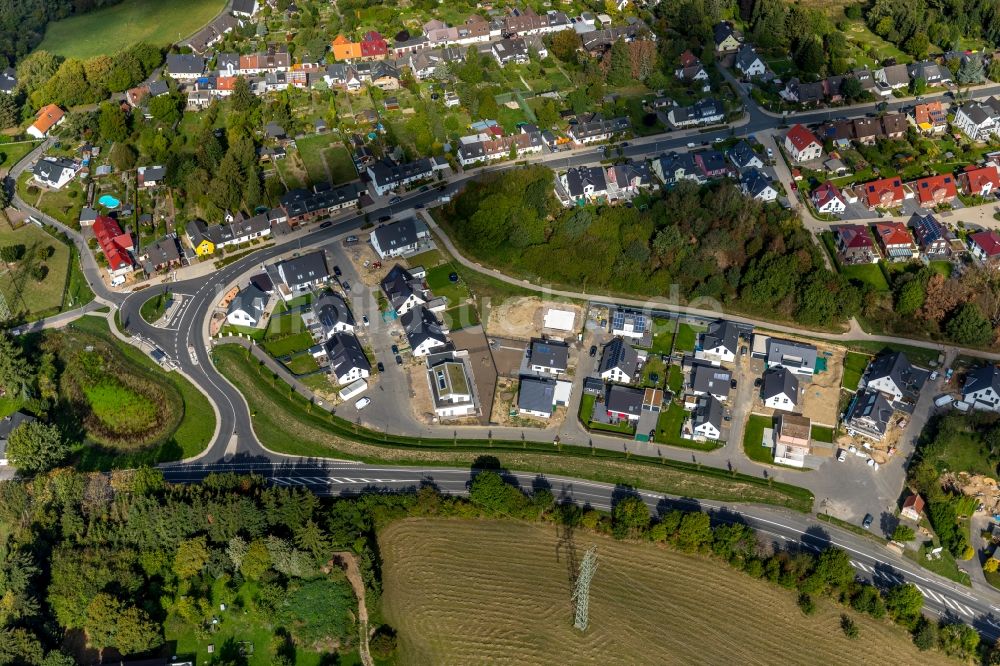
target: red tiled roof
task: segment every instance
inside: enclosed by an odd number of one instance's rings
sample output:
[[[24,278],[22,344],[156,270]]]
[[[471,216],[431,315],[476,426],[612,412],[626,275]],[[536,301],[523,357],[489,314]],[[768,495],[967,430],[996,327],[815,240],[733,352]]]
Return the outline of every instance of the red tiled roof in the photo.
[[[686,68],[694,65],[699,62],[698,58],[689,50],[685,50],[680,56],[680,63],[682,67]]]
[[[982,250],[989,257],[993,257],[1000,256],[1000,238],[994,230],[987,230],[969,234],[969,239]]]
[[[111,270],[118,270],[132,264],[127,252],[133,248],[131,236],[124,233],[115,219],[105,216],[98,216],[93,225],[92,230],[107,260]]]
[[[845,248],[870,248],[874,246],[873,242],[867,228],[863,225],[856,224],[838,225],[836,232]]]
[[[868,206],[872,208],[902,202],[904,198],[904,193],[901,180],[897,177],[893,177],[872,181],[863,186]]]
[[[844,200],[839,190],[835,184],[830,181],[826,181],[814,190],[812,194],[812,200],[817,207],[821,207],[830,201],[835,198],[842,201]]]
[[[819,143],[815,136],[806,128],[802,124],[797,124],[790,129],[786,136],[791,142],[797,151],[801,151],[813,143]]]
[[[957,196],[957,189],[955,179],[951,174],[943,174],[920,179],[915,182],[915,187],[920,203],[937,202],[953,199]]]
[[[46,133],[63,118],[64,113],[60,107],[54,104],[50,104],[39,110],[37,117],[32,126],[39,130],[42,134]]]
[[[884,247],[888,247],[898,245],[913,245],[913,240],[905,224],[898,222],[878,222],[873,225],[875,234]]]
[[[1000,188],[1000,177],[996,168],[992,166],[983,167],[967,169],[965,173],[968,183],[970,192],[980,192],[985,184],[991,183],[993,188]]]

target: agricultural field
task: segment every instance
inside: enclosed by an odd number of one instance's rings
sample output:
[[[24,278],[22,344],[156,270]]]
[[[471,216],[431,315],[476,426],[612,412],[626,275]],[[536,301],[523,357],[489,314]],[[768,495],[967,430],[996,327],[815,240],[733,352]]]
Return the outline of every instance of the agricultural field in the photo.
[[[9,143],[0,143],[0,175],[4,175],[18,162],[27,154],[38,145],[38,141],[21,141]]]
[[[146,0],[124,0],[120,4],[50,23],[38,48],[61,56],[85,59],[99,55],[110,55],[137,42],[146,42],[156,46],[166,46],[190,36],[211,21],[228,4],[223,0],[171,0],[167,2],[150,2]]]
[[[70,263],[70,247],[31,223],[14,230],[5,222],[0,219],[0,247],[15,245],[24,245],[24,258],[9,265],[0,260],[0,295],[5,301],[12,314],[21,312],[29,314],[61,309]],[[42,264],[48,269],[41,281],[31,274],[33,268]],[[45,253],[50,246],[53,254],[44,259],[38,256],[39,252]]]
[[[383,616],[399,632],[398,664],[626,663],[631,664],[815,663],[819,664],[952,663],[939,654],[918,652],[903,628],[851,613],[860,631],[860,640],[848,640],[839,629],[842,608],[825,599],[818,603],[815,615],[805,617],[795,604],[795,593],[727,568],[724,564],[647,544],[619,542],[591,533],[578,532],[573,539],[560,538],[555,527],[513,522],[414,519],[395,522],[378,534],[383,561]],[[590,591],[590,626],[584,635],[572,628],[571,582],[575,563],[592,543],[598,545],[599,565]]]

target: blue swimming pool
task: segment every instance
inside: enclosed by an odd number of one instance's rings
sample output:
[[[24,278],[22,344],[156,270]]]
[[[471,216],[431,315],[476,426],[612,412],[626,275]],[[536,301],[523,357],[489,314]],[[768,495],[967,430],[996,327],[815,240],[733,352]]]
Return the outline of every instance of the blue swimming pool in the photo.
[[[120,201],[115,197],[111,195],[103,195],[98,199],[98,203],[107,208],[112,209],[118,208],[120,205]]]

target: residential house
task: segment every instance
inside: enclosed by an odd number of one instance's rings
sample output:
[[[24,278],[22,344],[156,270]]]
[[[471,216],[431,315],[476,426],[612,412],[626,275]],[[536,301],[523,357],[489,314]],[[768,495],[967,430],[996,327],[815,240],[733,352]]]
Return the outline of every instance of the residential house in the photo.
[[[530,343],[529,354],[529,366],[531,371],[535,373],[556,375],[563,374],[567,371],[568,366],[569,348],[567,344],[563,342],[535,339]]]
[[[652,170],[666,187],[671,187],[683,180],[690,180],[700,184],[705,182],[700,170],[694,160],[692,153],[682,153],[670,152],[652,160]]]
[[[527,64],[529,61],[529,56],[528,47],[523,38],[515,38],[511,39],[504,39],[493,43],[491,53],[501,67],[512,62],[516,64]]]
[[[887,113],[880,118],[881,132],[881,137],[886,139],[897,140],[904,138],[907,132],[908,127],[908,123],[906,115],[902,113]]]
[[[835,215],[843,213],[846,209],[846,202],[839,189],[832,181],[826,181],[811,192],[811,200],[818,213],[833,214]]]
[[[823,101],[826,95],[826,91],[823,82],[802,82],[797,77],[793,77],[779,93],[782,98],[790,102],[796,102],[803,105],[813,105]]]
[[[764,163],[746,140],[741,140],[727,151],[726,155],[739,171],[750,168],[763,169]]]
[[[691,363],[689,386],[693,395],[712,395],[722,401],[727,401],[731,389],[732,373],[728,369],[708,362],[695,359]]]
[[[924,134],[936,135],[943,134],[948,128],[947,113],[939,100],[934,102],[919,104],[914,107],[913,121],[919,131]]]
[[[131,235],[123,232],[117,221],[107,216],[98,216],[92,226],[92,231],[107,262],[107,269],[111,278],[119,278],[133,271],[133,262],[130,254],[134,249],[134,243]]]
[[[725,108],[723,104],[713,98],[704,98],[687,107],[674,107],[667,114],[668,121],[674,128],[681,128],[712,124],[722,122],[725,118]]]
[[[410,217],[383,225],[373,230],[370,236],[370,243],[381,259],[396,257],[415,252],[430,235],[429,231],[423,222],[413,217]]]
[[[951,202],[957,195],[957,186],[955,177],[950,174],[942,174],[918,179],[914,184],[914,188],[921,206],[932,207]]]
[[[167,170],[165,166],[144,166],[137,169],[137,178],[138,186],[144,188],[153,188],[162,184],[166,176]]]
[[[431,311],[421,305],[417,305],[399,318],[413,355],[417,357],[424,356],[449,344],[447,337],[447,330]]]
[[[849,435],[866,437],[880,442],[887,432],[893,413],[893,408],[883,394],[879,391],[862,389],[857,392],[850,403],[843,419],[843,423]]]
[[[371,365],[357,337],[353,333],[339,332],[334,334],[323,343],[323,350],[330,366],[330,374],[337,379],[339,385],[347,384],[370,376]]]
[[[430,179],[434,174],[436,167],[435,162],[428,158],[423,158],[407,163],[397,163],[387,158],[368,166],[367,171],[374,192],[379,196],[383,196],[392,191],[416,181]]]
[[[898,404],[905,403],[914,404],[919,396],[919,392],[927,376],[925,372],[913,366],[904,352],[898,352],[883,353],[870,362],[861,380],[860,387],[883,393],[891,403]]]
[[[200,219],[196,219],[189,222],[185,228],[185,234],[189,243],[194,250],[197,256],[201,257],[210,255],[214,253],[217,241],[220,240],[217,227],[209,227],[205,221]]]
[[[887,222],[876,222],[872,226],[875,237],[882,249],[882,253],[890,262],[902,262],[912,260],[917,254],[917,247],[906,225],[901,222],[889,221]]]
[[[811,131],[800,124],[795,124],[787,133],[784,140],[784,148],[793,162],[801,163],[819,159],[823,152],[822,145]]]
[[[713,27],[714,44],[716,53],[726,53],[736,51],[740,46],[742,40],[732,23],[725,21],[721,21]]]
[[[402,315],[419,305],[425,305],[430,299],[422,279],[416,278],[406,269],[396,263],[381,282],[382,289],[397,315]]]
[[[468,360],[468,351],[449,351],[427,355],[427,377],[435,414],[438,418],[455,418],[473,416],[478,412],[471,369]]]
[[[0,467],[6,466],[10,463],[7,453],[7,447],[11,434],[19,427],[24,424],[36,421],[34,417],[19,411],[12,413],[0,419]]]
[[[611,200],[630,199],[643,190],[649,189],[653,184],[651,173],[648,163],[644,161],[640,162],[630,160],[626,162],[613,165],[607,168],[608,195]]]
[[[605,346],[598,369],[600,376],[604,381],[628,384],[636,380],[640,360],[638,352],[622,338],[615,338]]]
[[[542,152],[544,143],[541,133],[537,131],[521,133],[499,137],[483,134],[463,138],[457,154],[460,163],[463,167],[495,160],[502,160],[511,159],[512,155],[516,158],[524,155]]]
[[[765,407],[772,409],[791,411],[795,409],[798,403],[799,391],[799,381],[796,375],[782,366],[767,369],[763,374],[761,394]]]
[[[166,57],[166,68],[169,74],[173,79],[183,81],[191,81],[201,76],[205,71],[205,60],[202,56],[193,54],[168,54]]]
[[[17,86],[16,70],[12,67],[8,67],[0,71],[0,93],[13,94],[13,93]]]
[[[281,197],[280,201],[287,215],[289,223],[294,226],[321,218],[329,216],[340,210],[356,207],[364,190],[355,182],[350,182],[333,188],[311,191],[299,189],[291,190]]]
[[[269,300],[269,295],[255,285],[251,284],[238,292],[229,305],[227,311],[227,322],[236,326],[256,327],[261,323]]]
[[[338,35],[331,43],[331,51],[333,60],[337,62],[344,61],[350,61],[362,58],[361,45],[347,38],[342,35]]]
[[[680,67],[674,70],[676,78],[689,83],[696,81],[709,81],[709,76],[700,60],[689,50],[680,55]]]
[[[641,415],[645,394],[645,390],[611,383],[608,387],[605,398],[605,407],[607,418],[613,422],[628,421],[638,421]]]
[[[868,227],[862,224],[845,224],[833,226],[834,239],[841,261],[845,264],[874,264],[879,260],[879,254],[869,232]]]
[[[602,116],[598,115],[586,121],[579,122],[569,127],[566,133],[568,137],[578,144],[584,145],[608,140],[615,136],[629,131],[631,127],[628,117],[618,117],[606,119]]]
[[[237,16],[252,17],[257,13],[259,6],[257,0],[233,0],[231,8],[232,14]]]
[[[572,167],[558,177],[559,187],[557,191],[562,197],[567,205],[585,202],[591,202],[608,198],[608,187],[606,173],[603,167]]]
[[[139,250],[138,259],[148,277],[159,271],[174,268],[181,264],[180,252],[177,238],[173,233]]]
[[[391,91],[400,89],[400,73],[398,68],[391,62],[386,61],[374,63],[370,69],[370,80],[372,85],[384,91]]]
[[[225,36],[240,25],[240,20],[231,14],[223,13],[206,26],[193,35],[187,42],[192,51],[197,54],[203,54],[212,46],[222,41]]]
[[[739,327],[733,322],[719,319],[710,323],[706,331],[701,334],[700,349],[695,352],[697,356],[717,359],[723,362],[735,362],[739,340]]]
[[[969,404],[975,409],[995,412],[1000,411],[1000,370],[994,363],[974,368],[967,373],[962,389],[963,401]]]
[[[878,208],[893,208],[901,206],[907,197],[900,178],[895,176],[869,182],[863,185],[866,203],[869,209],[874,210]]]
[[[724,408],[720,401],[710,395],[702,395],[697,398],[690,422],[691,438],[710,440],[718,440],[721,435],[723,422]],[[682,430],[682,436],[687,434]]]
[[[580,34],[582,48],[591,56],[600,57],[610,49],[615,42],[620,41],[630,42],[640,39],[648,39],[654,42],[656,37],[643,21],[630,17],[627,25],[588,31]]]
[[[702,176],[705,180],[723,177],[727,176],[731,174],[731,168],[724,156],[720,151],[714,150],[706,150],[694,154],[694,161]]]
[[[847,77],[836,75],[828,77],[820,82],[823,87],[824,97],[832,103],[837,103],[842,102],[844,98],[843,93],[843,83]]]
[[[330,339],[335,333],[354,333],[356,326],[356,322],[346,301],[338,293],[323,291],[311,304],[311,311],[314,316],[323,340]]]
[[[948,68],[933,61],[929,60],[925,60],[909,65],[908,70],[908,77],[913,80],[921,79],[925,82],[927,86],[940,86],[948,84],[952,82],[952,74]]]
[[[741,189],[745,194],[753,199],[765,202],[771,202],[777,200],[778,192],[772,185],[772,180],[756,168],[751,168],[744,171],[740,181]]]
[[[991,229],[968,234],[967,238],[970,252],[973,256],[981,261],[994,265],[1000,262],[1000,235],[995,231]]]
[[[751,44],[745,43],[738,48],[735,60],[735,67],[747,78],[762,76],[766,73],[767,69],[766,65],[763,60],[759,57],[754,48]]]
[[[900,512],[903,517],[918,522],[921,520],[921,515],[925,506],[925,502],[919,494],[911,494],[904,501]]]
[[[988,141],[1000,131],[1000,125],[997,112],[990,104],[977,101],[971,101],[959,106],[951,123],[973,141]]]
[[[920,252],[928,257],[944,256],[950,254],[950,235],[946,228],[931,214],[921,215],[916,213],[909,221]]]
[[[781,414],[778,418],[773,450],[774,462],[795,467],[804,467],[806,458],[811,452],[811,420],[801,415],[795,414]]]
[[[61,108],[54,104],[50,104],[41,108],[38,112],[35,120],[26,130],[28,134],[36,138],[41,139],[47,137],[52,128],[58,126],[63,122],[65,115]]]
[[[616,309],[611,312],[610,321],[612,335],[638,340],[640,340],[648,334],[647,326],[648,322],[647,316],[640,312],[622,309]]]
[[[367,60],[379,60],[388,57],[388,44],[382,35],[376,31],[368,31],[362,37],[360,42],[361,52],[361,58]]]
[[[292,300],[296,297],[308,292],[326,282],[330,276],[325,253],[322,249],[307,253],[279,262],[274,267],[274,271],[278,279],[274,281],[282,298],[286,301]]]
[[[992,163],[982,167],[967,167],[959,176],[959,180],[962,186],[964,193],[973,196],[978,196],[987,197],[1000,188],[1000,177],[997,166]]]
[[[555,405],[556,380],[551,378],[544,378],[528,376],[520,377],[518,397],[518,414],[525,416],[533,416],[541,418],[550,418]]]
[[[865,117],[861,118],[857,118],[853,120],[853,137],[856,142],[862,145],[870,146],[875,144],[880,135],[882,130],[880,121],[876,118]]]
[[[891,94],[891,91],[906,88],[910,83],[910,76],[907,66],[903,64],[899,64],[884,67],[874,72],[875,79],[882,89],[887,89]]]
[[[765,364],[766,368],[784,367],[797,375],[812,375],[815,371],[817,352],[815,345],[771,337],[767,341]]]
[[[36,162],[31,169],[34,182],[51,189],[58,190],[74,179],[79,170],[79,166],[74,162],[63,158],[45,157]]]

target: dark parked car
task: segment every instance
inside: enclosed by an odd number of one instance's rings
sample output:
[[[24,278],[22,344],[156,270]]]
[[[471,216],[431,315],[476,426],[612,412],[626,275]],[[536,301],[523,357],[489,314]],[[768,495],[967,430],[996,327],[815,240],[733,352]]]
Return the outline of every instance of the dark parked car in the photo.
[[[351,286],[349,282],[344,280],[341,284],[343,288],[346,292],[351,290]]]
[[[424,185],[419,188],[419,192],[425,192],[429,190],[429,186],[428,185]]]
[[[382,362],[378,362],[377,365],[377,370],[380,372],[384,372],[384,365]]]
[[[338,265],[337,267],[336,264],[333,268],[333,270],[335,277],[341,277],[342,273],[342,272]]]
[[[597,353],[597,346],[593,344],[590,348],[589,353],[590,357],[595,357]]]
[[[391,350],[392,354],[397,355],[399,352],[398,346],[394,344],[391,346]]]
[[[399,202],[403,199],[399,196],[394,196],[389,200],[389,204],[394,204]]]
[[[870,514],[866,514],[863,520],[862,525],[863,529],[869,529],[873,521],[873,516]]]
[[[328,220],[320,224],[320,228],[328,228],[332,226],[334,221]]]
[[[391,216],[387,215],[386,215],[379,217],[379,222],[385,222],[391,220]]]
[[[735,379],[731,379],[731,389],[736,389],[737,385],[737,380]]]
[[[403,361],[401,356],[397,354],[395,357],[395,361],[397,365],[402,365]]]

